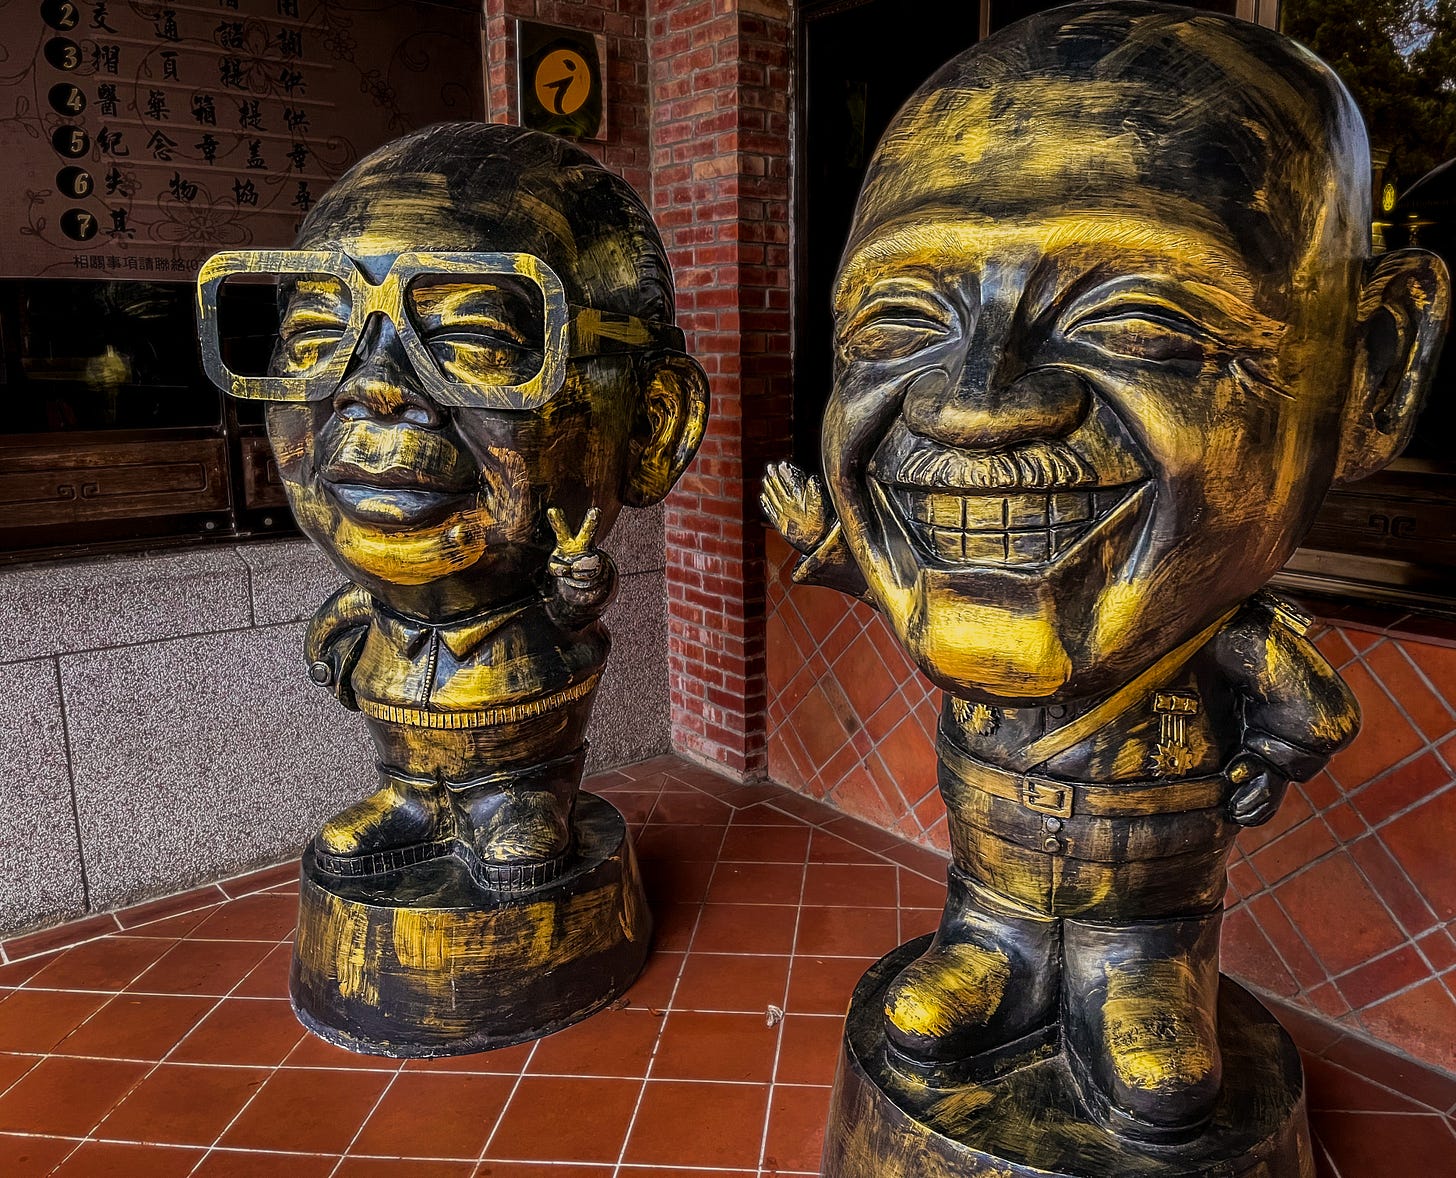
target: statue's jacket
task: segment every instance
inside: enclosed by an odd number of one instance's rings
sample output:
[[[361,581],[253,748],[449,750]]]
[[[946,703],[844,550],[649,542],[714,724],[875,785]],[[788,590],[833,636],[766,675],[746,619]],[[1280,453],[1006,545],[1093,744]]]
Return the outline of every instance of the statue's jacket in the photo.
[[[385,767],[412,776],[462,781],[552,752],[555,756],[582,743],[591,700],[609,652],[609,637],[593,611],[564,620],[547,595],[533,591],[487,612],[446,623],[434,624],[406,617],[377,601],[358,585],[347,585],[327,601],[312,620],[305,645],[309,659],[326,663],[338,698],[367,716]]]

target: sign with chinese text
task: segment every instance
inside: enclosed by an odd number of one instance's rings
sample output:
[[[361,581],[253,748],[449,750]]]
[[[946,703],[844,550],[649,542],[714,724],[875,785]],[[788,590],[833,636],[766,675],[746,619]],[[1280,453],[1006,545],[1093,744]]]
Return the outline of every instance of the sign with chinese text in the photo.
[[[0,16],[0,277],[79,276],[190,278],[208,255],[229,246],[284,247],[320,194],[361,155],[410,129],[449,119],[480,118],[483,102],[478,12],[413,0],[163,0],[10,0]]]

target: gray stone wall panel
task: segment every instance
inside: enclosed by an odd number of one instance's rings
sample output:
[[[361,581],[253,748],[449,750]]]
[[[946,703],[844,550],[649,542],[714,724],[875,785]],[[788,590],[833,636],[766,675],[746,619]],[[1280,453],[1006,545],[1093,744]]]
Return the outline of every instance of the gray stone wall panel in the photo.
[[[590,744],[588,773],[649,758],[670,751],[670,742],[666,632],[665,575],[661,570],[621,577],[616,599],[603,619],[612,636],[612,650],[594,706],[588,737]]]
[[[0,890],[0,931],[17,931],[81,915],[85,911],[83,882],[79,859],[58,687],[54,663],[48,659],[8,665],[2,673],[6,689],[0,693],[0,739],[6,751],[5,774],[0,780],[0,803],[5,817],[0,832],[0,876],[6,883]]]
[[[49,563],[0,569],[0,663],[95,648],[159,641],[190,635],[243,628],[253,624],[246,567],[234,548],[206,548],[74,563]]]
[[[370,743],[360,721],[306,679],[301,660],[302,625],[294,624],[64,657],[61,666],[82,839],[93,908],[102,910],[286,857],[298,851],[324,819],[371,789]]]

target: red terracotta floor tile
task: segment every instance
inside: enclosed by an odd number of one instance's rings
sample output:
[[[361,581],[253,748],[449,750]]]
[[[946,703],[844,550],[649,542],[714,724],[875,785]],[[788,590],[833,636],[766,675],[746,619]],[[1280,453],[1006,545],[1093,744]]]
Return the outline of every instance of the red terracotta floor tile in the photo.
[[[823,1147],[824,1132],[828,1117],[831,1089],[827,1087],[775,1085],[771,1098],[763,1161],[763,1171],[818,1171]]]
[[[45,1178],[53,1173],[54,1169],[79,1146],[79,1141],[58,1138],[0,1133],[0,1172],[10,1178]]]
[[[458,1056],[433,1059],[411,1059],[404,1062],[404,1070],[410,1072],[439,1073],[463,1072],[519,1075],[537,1045],[534,1041],[487,1051]],[[318,1041],[315,1036],[307,1035],[307,1039]]]
[[[1432,1114],[1341,1112],[1310,1112],[1311,1127],[1331,1155],[1340,1174],[1355,1178],[1382,1175],[1428,1178],[1449,1178],[1456,1173],[1456,1135],[1443,1118]]]
[[[704,1013],[689,1011],[674,1011],[668,1016],[653,1064],[653,1079],[712,1080],[766,1083],[772,1076],[779,1035],[777,1026],[770,1026],[763,1014]]]
[[[221,996],[230,993],[270,952],[269,945],[255,941],[183,940],[167,951],[128,987],[131,991],[164,994],[188,994]]]
[[[788,954],[792,949],[798,909],[792,906],[729,904],[708,904],[703,906],[702,915],[692,943],[692,952]]]
[[[179,1044],[169,1060],[176,1062],[226,1063],[249,1066],[272,1066],[280,1063],[293,1049],[305,1033],[287,1001],[264,999],[226,999],[210,1012]]]
[[[214,884],[204,886],[139,904],[117,911],[114,915],[118,924],[124,929],[131,929],[156,922],[164,918],[193,911],[202,907],[214,905],[228,899],[227,893]]]
[[[274,946],[260,962],[243,978],[231,992],[232,996],[245,997],[287,998],[289,993],[289,973],[292,957],[292,942]]]
[[[760,1084],[695,1083],[665,1080],[649,1081],[623,1154],[624,1163],[664,1166],[691,1166],[733,1168],[755,1168],[760,1157],[761,1133],[753,1130],[765,1123],[768,1089]]]
[[[763,1015],[770,1005],[783,1006],[790,962],[789,956],[693,953],[687,959],[672,1003],[674,1010],[741,1012]]]
[[[655,943],[654,948],[642,972],[623,997],[632,1008],[661,1012],[668,1007],[686,956],[678,952],[665,951],[660,945]]]
[[[291,934],[296,923],[298,904],[296,898],[284,895],[259,894],[241,897],[224,905],[195,927],[188,936],[193,939],[258,940],[276,942]]]
[[[478,1159],[515,1085],[515,1077],[500,1075],[459,1075],[403,1073],[396,1077],[349,1149],[356,1154],[473,1160]]]
[[[116,936],[89,942],[66,950],[36,973],[25,983],[28,988],[119,991],[150,966],[166,949],[165,942],[150,939]]]
[[[63,1136],[85,1136],[149,1070],[149,1064],[87,1059],[46,1058],[12,1086],[0,1099],[0,1130],[42,1133]]]
[[[786,1010],[792,1013],[844,1015],[855,986],[876,957],[828,957],[796,956],[792,962]]]
[[[35,991],[12,991],[0,1001],[0,1051],[17,1052],[46,1052],[110,999],[106,994]]]
[[[485,1158],[605,1163],[617,1160],[644,1082],[636,1080],[528,1076],[522,1078],[486,1150]]]
[[[887,952],[898,944],[899,930],[897,909],[859,909],[836,907],[810,907],[806,905],[801,913],[795,947],[795,954],[814,956],[863,956]]]
[[[210,1146],[263,1084],[270,1074],[268,1069],[162,1064],[138,1083],[97,1128],[94,1135],[102,1139],[180,1145]]]
[[[621,1009],[604,1011],[570,1027],[541,1039],[526,1068],[527,1074],[635,1078],[645,1077],[665,1016],[640,1009]]]
[[[828,1085],[833,1081],[844,1033],[843,1018],[827,1016],[786,1014],[782,1024],[782,1035],[775,1079],[781,1083]]]
[[[806,861],[811,831],[800,825],[784,826],[739,825],[735,823],[727,831],[719,858],[721,862],[791,863],[800,864]]]
[[[339,1161],[338,1155],[290,1152],[264,1153],[240,1150],[215,1149],[206,1156],[191,1178],[326,1178],[333,1173]]]
[[[216,1000],[200,997],[121,994],[117,996],[51,1050],[57,1055],[159,1061],[170,1053],[178,1041],[208,1013]]]
[[[944,895],[945,858],[774,787],[740,787],[668,757],[606,777],[617,796],[650,801],[657,857],[643,860],[658,926],[651,958],[624,1002],[539,1043],[440,1060],[397,1060],[346,1053],[302,1031],[286,999],[296,892],[294,864],[224,885],[241,899],[133,925],[216,892],[125,912],[128,930],[0,968],[0,1178],[48,1174],[164,1177],[193,1171],[202,1178],[718,1178],[815,1172],[848,997],[867,967],[897,943],[937,926]],[[1310,1098],[1325,1178],[1444,1173],[1436,1161],[1448,1125],[1429,1111],[1456,1106],[1456,1078],[1384,1051],[1352,1033],[1376,1024],[1414,1051],[1430,1051],[1447,1026],[1452,987],[1415,978],[1411,933],[1438,970],[1456,965],[1456,945],[1415,895],[1391,897],[1387,875],[1404,876],[1373,834],[1230,911],[1227,931],[1244,922],[1295,971],[1288,984],[1305,1009],[1278,1004],[1307,1055]],[[1381,927],[1361,901],[1368,882],[1405,927],[1380,957]],[[1313,1017],[1308,1007],[1346,1018],[1350,1031]],[[63,944],[74,932],[48,932],[31,944]],[[1321,967],[1304,946],[1306,937],[1328,961]],[[79,930],[105,931],[109,917]],[[1258,845],[1275,850],[1279,831]],[[1385,1144],[1372,1156],[1370,1133]]]
[[[51,953],[32,957],[0,966],[0,998],[4,997],[3,991],[23,985],[26,981],[59,957],[66,950],[62,950]]]
[[[306,1033],[283,1061],[283,1065],[290,1068],[333,1068],[356,1069],[391,1072],[400,1070],[403,1062],[399,1059],[345,1050],[330,1043],[311,1033]]]
[[[338,1169],[334,1171],[332,1178],[471,1178],[476,1172],[475,1161],[425,1161],[417,1159],[383,1158],[363,1158],[350,1156],[345,1158]],[[550,1174],[542,1173],[541,1178],[555,1178],[554,1172]]]
[[[805,867],[799,863],[745,863],[723,862],[717,865],[707,892],[707,900],[716,903],[799,904],[804,881]]]
[[[53,1174],[53,1178],[184,1178],[189,1175],[204,1152],[201,1148],[175,1148],[93,1141],[89,1141],[80,1145]]]
[[[390,1074],[365,1071],[339,1071],[324,1073],[311,1070],[288,1069],[276,1071],[218,1141],[220,1145],[233,1148],[337,1153],[345,1151],[391,1080]]]
[[[899,902],[898,892],[897,867],[887,864],[850,864],[813,862],[806,867],[803,898],[804,905],[895,908]]]

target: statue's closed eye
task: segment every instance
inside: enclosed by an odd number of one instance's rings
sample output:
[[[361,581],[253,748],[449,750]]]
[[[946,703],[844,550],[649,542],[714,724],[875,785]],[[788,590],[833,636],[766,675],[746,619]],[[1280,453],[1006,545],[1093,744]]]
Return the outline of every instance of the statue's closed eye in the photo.
[[[958,322],[951,310],[938,301],[919,294],[890,293],[870,300],[848,317],[837,333],[839,350],[845,362],[868,361],[890,361],[907,357],[947,342],[958,334]]]

